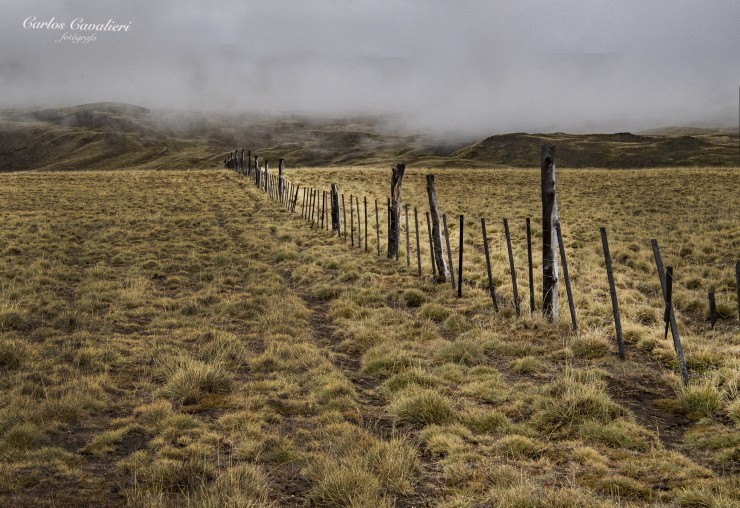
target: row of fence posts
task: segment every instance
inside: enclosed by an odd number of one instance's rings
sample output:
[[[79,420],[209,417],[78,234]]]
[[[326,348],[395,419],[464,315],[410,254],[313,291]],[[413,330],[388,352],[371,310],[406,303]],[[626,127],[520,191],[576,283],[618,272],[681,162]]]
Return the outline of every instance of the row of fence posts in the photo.
[[[351,246],[369,252],[368,229],[368,201],[365,195],[362,201],[362,210],[359,196],[349,195],[349,221],[344,193],[340,194],[337,183],[332,183],[329,191],[300,186],[284,179],[284,159],[279,160],[278,175],[270,175],[268,160],[261,167],[258,156],[243,150],[231,152],[224,161],[224,166],[253,179],[256,186],[268,194],[270,198],[281,203],[289,212],[295,212],[300,191],[301,195],[301,216],[311,227],[330,231],[346,243],[348,235],[347,226],[349,222],[349,240]],[[561,267],[573,332],[579,334],[574,301],[556,198],[555,149],[554,145],[543,145],[541,156],[541,176],[543,263],[542,312],[550,322],[558,320],[559,263]],[[457,297],[462,297],[464,215],[459,215],[458,272],[455,278],[446,214],[440,214],[433,175],[429,174],[426,179],[429,208],[425,213],[430,253],[432,275],[437,283],[449,282]],[[391,196],[387,201],[387,258],[398,260],[401,241],[401,211],[405,216],[406,264],[411,269],[411,249],[409,217],[410,205],[402,206],[401,189],[405,165],[398,162],[391,170]],[[664,302],[665,337],[670,329],[683,383],[687,386],[689,378],[672,302],[673,266],[664,267],[657,242],[654,238],[651,242]],[[622,328],[611,257],[605,227],[599,227],[612,307],[618,355],[621,359],[625,358]],[[513,305],[517,318],[521,315],[520,302],[508,219],[504,217],[503,222],[513,294]],[[493,280],[485,218],[480,219],[488,289],[494,311],[499,313],[499,304]],[[532,259],[531,220],[526,217],[525,224],[527,249],[530,315],[535,312],[534,280]],[[413,210],[417,274],[422,276],[422,267],[418,210],[415,206]],[[381,256],[379,206],[378,199],[374,199],[376,255]],[[715,295],[713,289],[709,294],[710,323],[713,328],[716,319]],[[735,275],[738,300],[738,320],[740,324],[740,261],[736,266]],[[364,243],[363,241],[362,212],[364,212]]]

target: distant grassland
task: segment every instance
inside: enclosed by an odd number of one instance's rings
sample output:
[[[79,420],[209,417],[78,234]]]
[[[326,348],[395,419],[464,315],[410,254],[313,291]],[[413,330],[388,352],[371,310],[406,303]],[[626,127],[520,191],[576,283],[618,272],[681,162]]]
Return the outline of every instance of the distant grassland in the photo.
[[[245,177],[226,171],[143,171],[0,174],[0,502],[10,506],[408,506],[736,506],[740,499],[740,336],[734,316],[734,265],[740,245],[740,169],[672,169],[647,171],[558,171],[559,208],[581,325],[581,337],[574,337],[566,321],[550,326],[537,313],[516,319],[509,303],[494,315],[486,291],[478,218],[488,218],[496,284],[503,301],[512,299],[500,219],[510,219],[521,292],[526,295],[524,217],[532,217],[535,247],[535,284],[539,289],[539,173],[532,170],[435,170],[438,196],[457,244],[454,214],[465,213],[465,282],[462,299],[430,280],[427,250],[423,278],[407,272],[404,246],[399,262],[375,256],[374,234],[367,254],[309,226],[270,200]],[[289,180],[326,189],[335,181],[343,192],[380,200],[382,235],[390,168],[300,168],[287,171]],[[661,301],[648,239],[656,237],[679,282],[674,299],[692,380],[689,389],[680,387],[670,340],[663,340]],[[598,234],[599,225],[608,229],[624,322],[627,360],[616,359],[609,302]],[[409,169],[403,183],[403,201],[426,211],[423,169]],[[704,322],[705,290],[715,286],[722,315],[714,332]]]

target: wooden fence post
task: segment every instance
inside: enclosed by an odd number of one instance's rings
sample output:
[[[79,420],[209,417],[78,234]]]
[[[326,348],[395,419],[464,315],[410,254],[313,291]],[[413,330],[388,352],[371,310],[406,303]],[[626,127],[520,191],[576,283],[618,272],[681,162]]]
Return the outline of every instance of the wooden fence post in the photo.
[[[507,246],[509,261],[512,283],[515,309],[517,317],[520,317],[521,310],[520,309],[520,304],[518,295],[518,291],[514,261],[509,229],[507,217],[503,221]]]
[[[445,240],[447,252],[447,257],[449,265],[450,280],[453,291],[454,292],[456,288],[455,278],[454,271],[454,267],[452,259],[450,243],[446,217],[446,213],[443,213],[442,216],[444,231]]]
[[[291,207],[291,212],[294,212],[297,204],[298,195],[300,186],[300,184],[296,184],[295,191]]]
[[[350,234],[351,246],[354,247],[354,202],[353,197],[350,193],[350,222],[351,230]]]
[[[414,207],[415,232],[416,242],[417,263],[418,265],[418,275],[421,276],[422,272],[421,263],[420,240],[419,235],[418,216],[416,207]]]
[[[364,231],[365,235],[364,234],[365,248],[365,252],[369,252],[368,243],[368,220],[367,201],[367,197],[363,195],[364,207],[364,217],[365,227]]]
[[[543,144],[541,158],[541,188],[542,212],[543,250],[543,312],[549,321],[556,321],[558,317],[558,270],[557,237],[554,225],[558,222],[556,191],[555,168],[555,149],[553,145]]]
[[[607,235],[605,227],[600,227],[600,232],[605,260],[606,268],[608,279],[610,295],[612,306],[616,337],[619,357],[624,360],[625,356],[623,342],[623,337],[617,296],[613,273],[612,264],[608,243]]]
[[[405,205],[405,232],[406,240],[407,268],[410,268],[410,253],[409,230],[409,205]]]
[[[530,314],[533,314],[535,309],[534,289],[533,268],[532,252],[531,243],[531,232],[530,219],[531,218],[527,217],[525,222],[526,226],[527,247],[528,261],[528,272],[529,290],[529,294]]]
[[[278,175],[279,183],[278,182],[279,192],[281,198],[284,192],[284,173],[283,175],[284,167],[284,159],[280,158],[279,161]]]
[[[434,252],[433,244],[431,227],[430,222],[430,216],[429,211],[425,212],[426,216],[426,220],[428,233],[428,239],[430,247],[430,251],[432,272],[433,278],[434,276],[436,280],[436,268]]]
[[[573,329],[575,334],[578,335],[579,333],[576,318],[574,300],[571,287],[565,250],[563,242],[561,229],[559,221],[555,222],[555,226],[560,253],[560,257],[562,258],[562,265],[564,280],[565,282],[569,308]]]
[[[358,249],[361,249],[362,243],[362,232],[361,221],[360,204],[359,197],[360,196],[356,197],[357,214],[358,236]]]
[[[260,188],[261,182],[261,170],[259,166],[258,157],[258,155],[254,155],[255,177],[255,185],[259,188]]]
[[[492,300],[493,307],[496,313],[499,311],[495,292],[495,288],[493,284],[491,266],[489,253],[488,242],[486,231],[485,222],[485,218],[481,218],[482,238],[483,236],[484,253],[486,261],[489,294]]]
[[[339,209],[339,200],[338,185],[335,183],[331,185],[331,203],[332,231],[332,235],[335,231],[339,237],[340,236]]]
[[[374,201],[375,207],[376,229],[377,252],[377,255],[380,256],[380,251],[379,230],[379,217],[378,202],[376,198]]]
[[[437,197],[434,182],[434,175],[430,174],[426,175],[427,191],[430,209],[432,224],[432,228],[430,235],[433,250],[432,254],[437,270],[436,282],[446,282],[449,275],[447,264],[444,257],[444,253],[442,243],[440,223],[440,214],[437,201]]]
[[[251,150],[248,151],[247,160],[247,175],[248,177],[251,176]]]
[[[391,183],[391,202],[390,225],[388,236],[388,242],[387,253],[389,258],[393,257],[398,258],[398,253],[400,249],[401,217],[401,187],[405,169],[405,165],[399,162],[392,168]]]
[[[265,170],[265,179],[264,184],[265,182],[264,190],[266,193],[269,192],[270,187],[269,184],[269,164],[268,160],[264,160]]]
[[[463,234],[464,224],[464,215],[460,214],[459,250],[458,273],[458,287],[457,296],[460,297],[462,296],[463,268],[463,252],[464,238]]]
[[[346,243],[347,235],[347,231],[346,224],[347,226],[346,209],[344,196],[343,192],[341,197],[342,201],[343,222],[344,236],[344,240]]]
[[[244,174],[244,163],[245,153],[245,149],[241,149],[240,168],[240,174]]]
[[[656,239],[652,239],[651,243],[658,272],[663,295],[666,305],[670,327],[672,334],[674,346],[678,361],[684,387],[688,385],[689,379],[683,351],[675,317],[672,307],[669,303],[667,289],[667,280],[657,241]]]
[[[737,262],[735,268],[736,291],[737,301],[738,324],[740,327],[740,262]]]

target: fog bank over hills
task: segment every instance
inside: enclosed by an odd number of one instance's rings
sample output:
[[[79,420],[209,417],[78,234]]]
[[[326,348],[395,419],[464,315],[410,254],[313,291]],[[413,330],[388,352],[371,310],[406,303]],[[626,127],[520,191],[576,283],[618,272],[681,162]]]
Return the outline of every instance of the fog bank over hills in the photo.
[[[633,132],[665,126],[737,127],[740,71],[740,33],[736,28],[740,3],[733,1],[700,2],[684,0],[606,2],[525,0],[500,2],[421,0],[398,2],[313,0],[227,1],[207,4],[191,0],[170,4],[137,0],[111,3],[86,0],[26,1],[0,0],[3,12],[0,34],[0,107],[54,107],[111,101],[142,105],[150,109],[285,116],[340,117],[377,116],[393,118],[396,126],[408,132],[440,135],[456,141],[512,132]],[[87,23],[121,23],[131,27],[127,32],[97,32],[93,43],[60,41],[73,20],[80,18]],[[66,23],[64,30],[35,29],[22,26],[28,18]]]

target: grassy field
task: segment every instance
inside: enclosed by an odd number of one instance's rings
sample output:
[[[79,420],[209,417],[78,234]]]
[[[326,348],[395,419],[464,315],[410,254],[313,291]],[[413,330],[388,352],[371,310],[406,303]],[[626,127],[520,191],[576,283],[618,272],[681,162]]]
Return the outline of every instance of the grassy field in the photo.
[[[561,295],[561,324],[551,325],[528,309],[524,217],[532,217],[535,246],[539,244],[539,173],[519,170],[437,171],[437,193],[457,239],[456,214],[466,214],[464,297],[455,298],[449,285],[432,283],[426,246],[422,278],[406,267],[405,251],[398,262],[377,257],[371,228],[369,254],[308,225],[257,190],[245,177],[225,171],[31,173],[0,175],[0,502],[9,506],[130,505],[145,506],[737,506],[740,501],[740,335],[735,318],[734,267],[740,247],[740,170],[668,170],[643,171],[559,171],[559,207],[581,332],[572,334]],[[670,338],[664,340],[660,291],[648,240],[658,238],[665,262],[676,268],[675,304],[691,378],[689,388],[681,388]],[[318,169],[289,170],[288,179],[325,189],[335,181],[342,191],[386,203],[389,169]],[[608,227],[628,355],[623,363],[616,356],[598,226]],[[502,312],[494,315],[487,292],[478,218],[486,216]],[[509,218],[524,312],[518,320],[514,314],[501,218]],[[403,201],[426,211],[423,170],[408,170],[403,185]],[[713,331],[705,321],[706,290],[715,287],[721,316]],[[540,287],[539,249],[535,247],[535,286]]]

